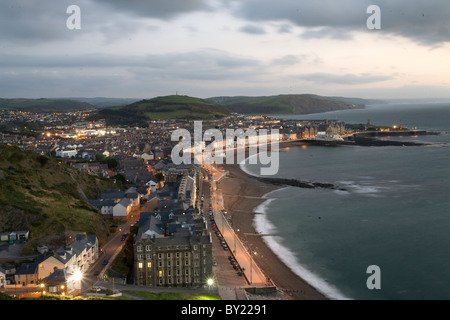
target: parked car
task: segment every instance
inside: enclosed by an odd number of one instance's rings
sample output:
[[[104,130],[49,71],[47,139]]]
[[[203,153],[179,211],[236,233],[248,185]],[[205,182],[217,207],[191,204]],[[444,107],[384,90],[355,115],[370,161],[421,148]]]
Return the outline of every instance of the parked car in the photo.
[[[108,264],[108,260],[104,259],[106,260],[103,260],[102,265],[107,265]]]

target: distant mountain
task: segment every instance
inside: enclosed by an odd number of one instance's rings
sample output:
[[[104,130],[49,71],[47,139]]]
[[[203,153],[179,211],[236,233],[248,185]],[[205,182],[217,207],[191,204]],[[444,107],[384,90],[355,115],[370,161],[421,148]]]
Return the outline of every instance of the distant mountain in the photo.
[[[145,125],[148,120],[169,119],[180,119],[203,120],[221,118],[233,112],[244,114],[271,115],[280,114],[306,114],[348,109],[363,108],[368,104],[377,103],[384,103],[384,101],[342,97],[328,97],[310,94],[300,94],[296,95],[282,95],[251,97],[247,96],[231,96],[215,97],[204,99],[179,95],[173,95],[141,100],[130,98],[107,98],[103,97],[93,98],[68,98],[46,99],[0,99],[0,109],[12,109],[35,112],[68,112],[90,110],[95,110],[90,120],[105,119],[108,124],[118,125]]]
[[[249,97],[245,96],[227,97],[216,97],[205,99],[208,102],[221,105],[229,109],[230,111],[245,114],[262,114],[266,115],[275,114],[306,114],[317,113],[338,110],[362,108],[372,101],[356,98],[334,97],[327,97],[309,94],[301,94],[299,95],[283,95],[271,96]]]
[[[67,99],[20,99],[4,99],[0,98],[0,109],[8,109],[24,111],[33,112],[63,112],[61,113],[96,109],[93,105],[85,102]]]
[[[104,108],[127,105],[135,102],[140,100],[142,99],[130,98],[117,98],[97,97],[93,98],[77,97],[71,97],[69,98],[64,98],[67,99],[74,100],[87,103],[95,107],[96,108]]]
[[[151,99],[138,101],[129,105],[103,109],[99,110],[91,116],[91,120],[105,119],[107,124],[116,125],[145,125],[150,120],[176,119],[197,120],[217,119],[222,118],[230,114],[230,111],[224,107],[198,98],[178,95],[171,95],[169,96],[158,97]]]

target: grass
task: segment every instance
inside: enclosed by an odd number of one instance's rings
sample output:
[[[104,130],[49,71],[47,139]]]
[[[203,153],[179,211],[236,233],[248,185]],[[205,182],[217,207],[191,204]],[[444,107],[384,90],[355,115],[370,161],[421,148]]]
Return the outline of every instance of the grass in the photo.
[[[166,292],[158,293],[143,291],[137,291],[134,290],[130,291],[125,291],[123,292],[141,298],[145,300],[158,300],[175,301],[173,300],[182,301],[197,301],[216,300],[220,300],[220,296],[211,294],[188,293],[184,293]],[[39,297],[35,298],[21,298],[23,299],[14,298],[6,294],[0,293],[0,300],[134,300],[128,296],[124,295],[117,297],[86,297],[80,296],[74,297],[69,295],[65,296],[57,295],[48,293]]]
[[[63,164],[59,164],[56,160],[48,158],[44,159],[35,153],[23,152],[16,148],[0,144],[0,168],[1,172],[0,185],[0,202],[2,217],[0,221],[0,230],[30,230],[30,239],[26,244],[23,252],[32,253],[35,245],[41,239],[51,235],[60,234],[66,230],[72,230],[96,234],[101,242],[108,235],[107,222],[102,215],[85,201],[80,192],[84,193],[90,199],[96,196],[99,191],[109,188],[114,185],[112,181],[108,181],[74,170]]]
[[[56,300],[60,301],[65,300],[103,300],[107,301],[116,300],[132,300],[132,299],[126,296],[112,297],[104,296],[106,297],[91,297],[77,296],[75,297],[70,295],[64,296],[55,294],[51,294],[47,293],[46,294],[36,298],[28,298],[28,297],[20,299],[21,300]],[[4,298],[7,299],[9,298]]]
[[[220,296],[213,294],[190,293],[166,292],[155,292],[141,291],[132,290],[123,292],[128,293],[131,295],[139,297],[145,300],[220,300]]]

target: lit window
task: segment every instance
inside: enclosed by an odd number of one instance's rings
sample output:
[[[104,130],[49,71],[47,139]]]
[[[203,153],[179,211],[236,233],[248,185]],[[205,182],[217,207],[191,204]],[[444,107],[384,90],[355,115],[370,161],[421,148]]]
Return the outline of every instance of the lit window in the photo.
[[[143,263],[141,262],[139,263],[138,264],[138,268],[141,269],[143,268]]]

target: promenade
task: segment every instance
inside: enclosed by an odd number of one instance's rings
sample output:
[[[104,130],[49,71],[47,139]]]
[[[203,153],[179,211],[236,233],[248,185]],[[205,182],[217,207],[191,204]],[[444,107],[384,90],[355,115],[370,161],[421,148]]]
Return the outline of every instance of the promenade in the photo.
[[[253,255],[257,254],[246,248],[237,235],[238,230],[235,230],[231,225],[226,216],[223,201],[223,197],[221,191],[217,190],[217,182],[224,178],[227,172],[223,172],[211,166],[207,166],[211,174],[212,205],[213,216],[217,226],[232,253],[234,258],[241,268],[249,285],[253,287],[262,287],[273,286],[255,262]]]

